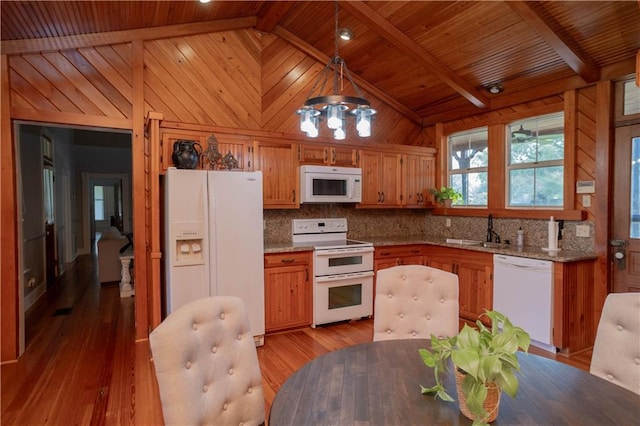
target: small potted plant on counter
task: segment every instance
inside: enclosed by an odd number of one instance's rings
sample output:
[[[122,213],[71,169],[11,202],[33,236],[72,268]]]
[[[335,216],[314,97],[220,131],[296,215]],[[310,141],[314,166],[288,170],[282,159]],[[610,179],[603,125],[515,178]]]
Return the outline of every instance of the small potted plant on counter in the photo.
[[[519,385],[515,372],[520,369],[516,352],[520,349],[526,352],[530,344],[530,335],[521,328],[513,325],[505,315],[496,311],[488,311],[484,314],[492,321],[490,329],[478,319],[476,329],[466,324],[458,335],[440,340],[432,334],[431,341],[431,350],[420,349],[419,353],[426,365],[434,369],[435,386],[428,388],[421,386],[422,394],[433,393],[437,397],[445,401],[453,401],[452,397],[448,394],[439,377],[441,372],[447,371],[449,357],[455,368],[457,394],[461,412],[476,425],[485,425],[495,420],[498,414],[500,395],[502,390],[515,399]]]
[[[452,203],[455,203],[462,200],[462,195],[453,188],[443,186],[439,189],[434,187],[431,191],[434,196],[436,202],[442,204],[446,207],[450,207]]]

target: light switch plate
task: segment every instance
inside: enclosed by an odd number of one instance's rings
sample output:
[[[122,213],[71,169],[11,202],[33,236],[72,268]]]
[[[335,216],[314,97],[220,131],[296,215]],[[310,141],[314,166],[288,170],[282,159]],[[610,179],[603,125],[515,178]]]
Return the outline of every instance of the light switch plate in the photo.
[[[588,225],[576,225],[576,237],[583,237],[588,238],[590,235],[590,229]]]
[[[450,218],[446,218],[445,222],[445,226],[448,227],[452,226],[451,225],[451,220]]]

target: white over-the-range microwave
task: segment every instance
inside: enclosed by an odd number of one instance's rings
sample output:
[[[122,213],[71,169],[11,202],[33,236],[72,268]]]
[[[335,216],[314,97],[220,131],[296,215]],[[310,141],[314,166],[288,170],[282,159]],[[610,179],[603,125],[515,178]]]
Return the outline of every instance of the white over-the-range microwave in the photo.
[[[306,165],[300,166],[300,189],[301,193],[300,198],[300,203],[358,203],[362,201],[362,170],[358,168]]]

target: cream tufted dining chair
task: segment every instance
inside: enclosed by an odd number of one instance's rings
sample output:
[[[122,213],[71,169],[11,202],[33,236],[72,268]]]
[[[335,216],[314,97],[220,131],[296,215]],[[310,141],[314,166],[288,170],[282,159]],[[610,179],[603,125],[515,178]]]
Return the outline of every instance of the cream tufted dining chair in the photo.
[[[433,334],[439,337],[447,337],[457,334],[459,327],[458,275],[431,267],[418,265],[401,265],[377,271],[373,341],[414,338],[429,338]]]
[[[590,370],[591,374],[598,376],[640,395],[640,293],[611,293],[606,297],[596,336]]]
[[[236,297],[219,296],[197,300],[181,307],[169,315],[150,335],[150,344],[158,383],[165,425],[256,425],[265,423],[265,409],[261,374],[247,312],[243,301]]]

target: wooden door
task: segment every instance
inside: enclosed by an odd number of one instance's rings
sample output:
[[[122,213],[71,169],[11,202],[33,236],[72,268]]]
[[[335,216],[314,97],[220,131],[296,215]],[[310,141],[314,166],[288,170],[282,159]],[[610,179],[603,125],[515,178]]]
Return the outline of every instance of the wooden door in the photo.
[[[430,190],[434,187],[435,181],[435,160],[433,156],[429,156],[412,154],[405,154],[402,158],[402,195],[401,200],[403,207],[413,207],[411,208],[432,206],[433,202]]]
[[[616,128],[614,155],[615,157],[613,202],[612,229],[612,235],[610,241],[613,292],[621,292],[640,291],[640,125],[633,125]]]
[[[312,313],[311,301],[312,295],[312,288],[309,282],[309,265],[294,265],[291,266],[265,268],[265,331],[270,332],[310,325]]]
[[[288,142],[268,141],[256,141],[254,147],[254,159],[255,163],[254,168],[261,171],[263,176],[263,202],[264,208],[299,208],[299,171],[297,157],[297,146]]]
[[[381,202],[380,179],[380,153],[375,151],[370,151],[362,150],[360,156],[362,175],[362,199],[361,206],[373,206],[377,205]]]
[[[401,154],[391,153],[382,153],[381,156],[381,188],[382,198],[382,205],[389,207],[397,207],[401,204],[400,200],[402,176],[401,175]]]
[[[356,150],[350,148],[337,146],[329,148],[329,156],[330,164],[337,166],[344,167],[356,167],[357,163]]]

